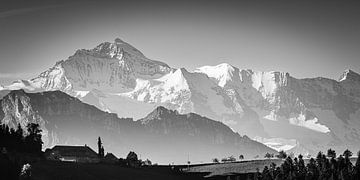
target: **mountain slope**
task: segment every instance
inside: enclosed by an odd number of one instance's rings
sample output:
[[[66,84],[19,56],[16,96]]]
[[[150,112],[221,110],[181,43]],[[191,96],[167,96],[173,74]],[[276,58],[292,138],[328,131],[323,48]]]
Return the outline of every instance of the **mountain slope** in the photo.
[[[0,101],[0,116],[1,122],[15,128],[19,122],[23,128],[30,122],[38,123],[43,131],[43,139],[45,147],[50,147],[56,144],[61,144],[82,145],[87,144],[92,147],[96,147],[96,140],[98,136],[102,137],[107,151],[112,152],[120,156],[125,156],[130,150],[134,150],[145,158],[150,158],[156,162],[165,163],[173,162],[180,163],[185,163],[190,153],[193,161],[209,161],[214,157],[223,157],[229,155],[237,155],[237,153],[241,153],[248,157],[275,151],[262,144],[233,132],[230,128],[223,124],[192,113],[183,115],[163,107],[158,107],[154,111],[144,118],[138,121],[134,121],[129,118],[119,118],[114,114],[104,112],[93,106],[84,103],[79,100],[60,91],[54,91],[39,93],[27,93],[22,90],[16,90],[11,92]]]

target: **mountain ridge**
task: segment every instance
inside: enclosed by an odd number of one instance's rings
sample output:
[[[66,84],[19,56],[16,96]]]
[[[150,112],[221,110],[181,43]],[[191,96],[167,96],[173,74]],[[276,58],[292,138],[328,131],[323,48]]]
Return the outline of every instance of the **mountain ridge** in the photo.
[[[91,105],[86,104],[74,97],[60,91],[52,91],[36,93],[28,93],[23,90],[13,90],[0,101],[0,115],[1,123],[16,129],[18,122],[24,128],[29,123],[38,123],[43,131],[42,135],[44,143],[44,147],[51,147],[57,144],[64,144],[79,145],[88,144],[89,146],[96,147],[96,140],[98,136],[102,137],[107,151],[112,152],[118,155],[125,155],[128,151],[133,150],[158,162],[166,163],[169,162],[185,163],[186,155],[179,155],[177,150],[182,149],[188,149],[195,156],[193,160],[209,161],[215,156],[226,156],[230,153],[234,154],[240,152],[249,157],[275,151],[262,144],[245,137],[240,136],[225,125],[219,122],[194,114],[182,115],[173,110],[169,110],[164,107],[158,107],[145,118],[151,118],[145,123],[141,123],[143,120],[134,121],[130,118],[118,118],[116,114],[104,112]],[[169,142],[177,142],[176,145],[172,144]],[[157,119],[161,116],[161,120]],[[162,147],[162,151],[158,150]],[[201,152],[206,149],[206,152]]]

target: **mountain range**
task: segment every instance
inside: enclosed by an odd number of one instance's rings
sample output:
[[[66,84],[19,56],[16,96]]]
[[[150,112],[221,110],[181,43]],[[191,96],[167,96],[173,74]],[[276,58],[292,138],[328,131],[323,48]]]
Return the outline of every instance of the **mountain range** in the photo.
[[[265,144],[274,149],[306,154],[313,154],[317,151],[332,148],[340,152],[347,148],[356,151],[360,148],[360,75],[352,70],[347,70],[336,80],[321,77],[300,79],[293,77],[288,73],[275,71],[264,72],[238,68],[226,63],[213,66],[202,66],[191,72],[184,68],[174,69],[165,63],[149,59],[136,48],[118,38],[113,42],[105,42],[92,49],[85,49],[77,50],[75,54],[64,60],[58,62],[52,67],[33,79],[16,81],[10,85],[0,86],[0,97],[5,95],[12,90],[23,89],[27,92],[62,91],[73,97],[79,98],[82,102],[92,105],[103,111],[114,113],[119,117],[132,117],[141,121],[142,126],[160,128],[155,125],[147,125],[147,120],[142,118],[150,114],[156,107],[161,106],[176,111],[179,115],[193,113],[221,122],[229,126],[233,131]]]
[[[175,110],[170,110],[160,106],[155,109],[147,116],[139,120],[135,121],[130,118],[118,118],[116,114],[104,112],[91,105],[82,102],[76,98],[60,91],[55,91],[36,93],[27,93],[23,90],[15,90],[4,96],[0,101],[0,118],[2,122],[15,129],[19,123],[25,130],[28,123],[35,123],[39,124],[43,132],[42,138],[45,147],[51,147],[58,144],[81,145],[87,144],[91,147],[96,147],[96,140],[99,135],[102,139],[106,151],[114,153],[121,157],[125,157],[129,151],[134,151],[146,158],[152,159],[153,161],[164,164],[173,162],[179,164],[185,164],[190,155],[193,162],[208,161],[215,157],[219,157],[242,154],[249,158],[257,155],[261,155],[267,152],[275,153],[275,150],[268,147],[245,136],[241,136],[237,133],[233,132],[229,127],[220,122],[209,119],[193,113],[185,114],[180,114]]]

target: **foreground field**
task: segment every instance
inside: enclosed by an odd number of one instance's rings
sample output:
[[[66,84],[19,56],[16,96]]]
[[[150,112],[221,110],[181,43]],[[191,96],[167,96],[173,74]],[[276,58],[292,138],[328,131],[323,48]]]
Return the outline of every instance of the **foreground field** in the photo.
[[[265,159],[263,160],[258,160],[244,161],[228,163],[220,163],[204,165],[198,165],[192,166],[190,167],[188,172],[199,172],[208,173],[205,177],[222,176],[230,174],[241,174],[252,173],[257,172],[257,169],[261,172],[265,166],[269,166],[271,163],[275,163],[278,167],[284,161],[280,159]]]
[[[202,179],[205,174],[195,173],[186,174],[174,172],[169,166],[157,166],[142,168],[130,168],[122,167],[117,165],[99,164],[70,163],[63,162],[45,161],[40,161],[32,164],[32,178],[35,180],[46,180],[50,179],[55,180],[62,180],[66,179],[71,180],[83,179],[92,180],[100,180],[98,179],[107,180],[142,180],[146,179],[167,180],[172,179],[176,180],[187,179],[191,180],[194,179]]]

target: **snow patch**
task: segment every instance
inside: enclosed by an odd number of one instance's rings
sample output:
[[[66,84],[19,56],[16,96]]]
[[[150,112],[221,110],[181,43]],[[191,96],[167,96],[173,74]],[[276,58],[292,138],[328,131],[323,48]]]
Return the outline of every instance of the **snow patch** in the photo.
[[[284,150],[282,151],[287,151],[293,148],[298,144],[297,140],[293,139],[277,138],[265,138],[257,136],[252,140],[254,140],[258,142],[262,143],[269,147],[278,151]]]
[[[298,117],[294,117],[290,118],[289,119],[290,124],[303,127],[316,131],[323,133],[327,133],[330,132],[330,129],[326,126],[319,123],[318,124],[318,119],[315,117],[314,119],[306,120],[306,118],[304,114],[299,114]]]

